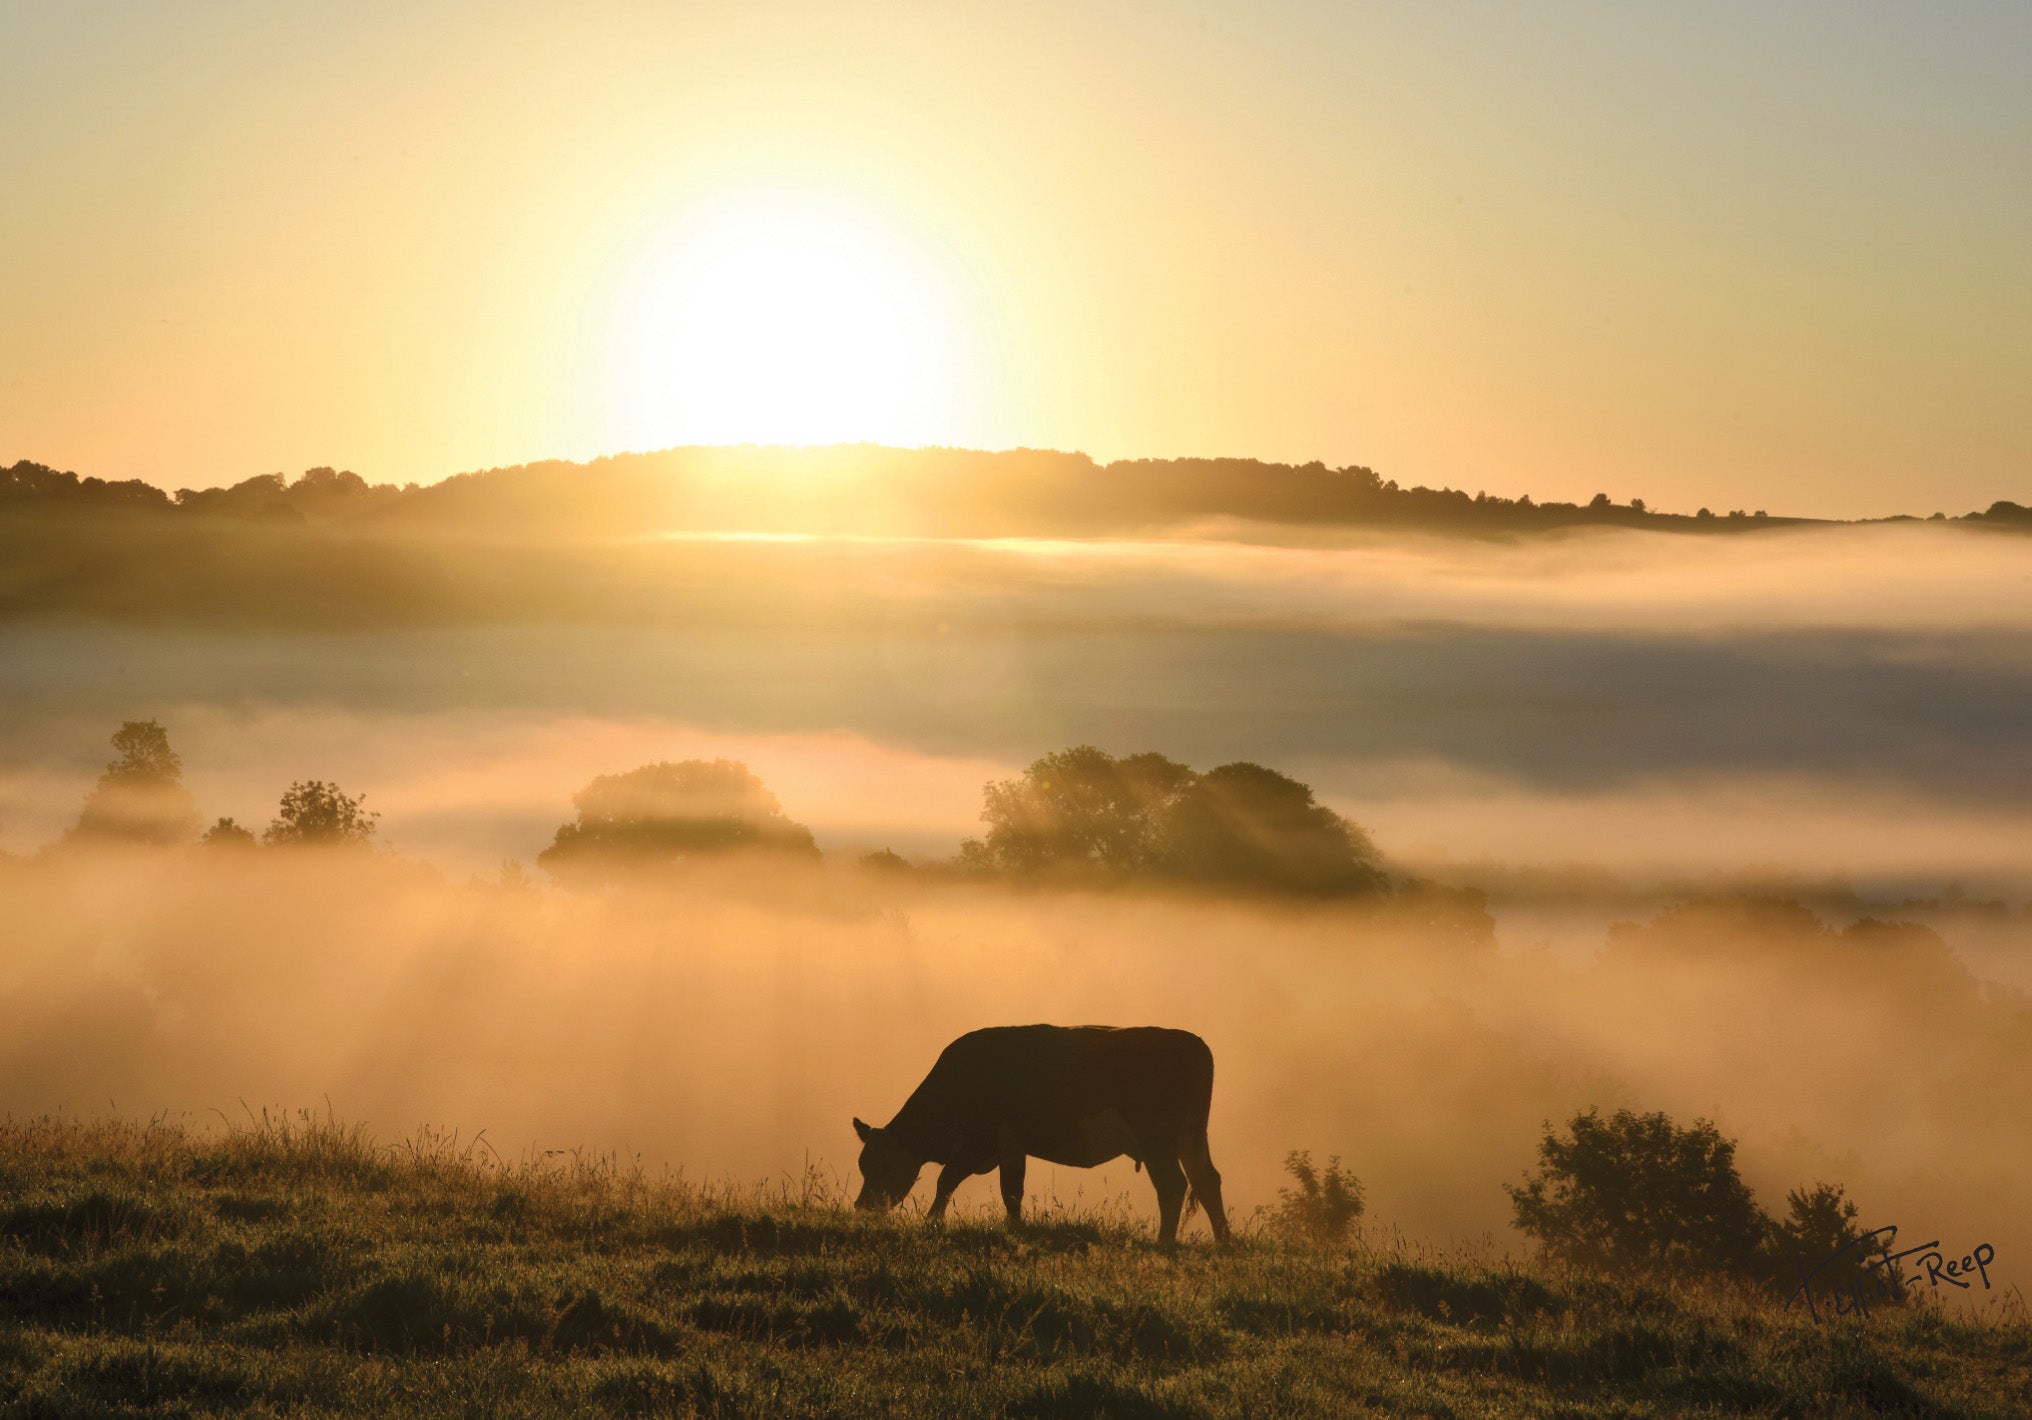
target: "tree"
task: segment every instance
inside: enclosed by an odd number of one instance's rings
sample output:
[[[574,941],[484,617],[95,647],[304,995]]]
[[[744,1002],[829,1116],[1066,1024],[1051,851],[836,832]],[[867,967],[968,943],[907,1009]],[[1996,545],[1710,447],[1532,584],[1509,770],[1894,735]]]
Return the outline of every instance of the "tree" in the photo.
[[[775,797],[743,763],[717,759],[654,763],[625,773],[597,777],[573,797],[576,820],[558,827],[552,844],[538,855],[537,862],[556,874],[596,880],[644,868],[667,867],[690,860],[746,850],[816,858],[819,850],[808,828],[787,818]]]
[[[1091,746],[1079,746],[1036,759],[1020,778],[986,784],[982,820],[990,826],[983,845],[986,858],[1004,871],[1032,875],[1048,871],[1095,871],[1120,875],[1158,869],[1165,854],[1160,821],[1162,810],[1194,777],[1190,769],[1151,752],[1119,759]]]
[[[209,848],[242,849],[256,847],[257,839],[251,831],[241,826],[231,817],[221,817],[201,836],[200,843]]]
[[[1588,1268],[1756,1274],[1763,1270],[1771,1225],[1736,1171],[1735,1144],[1704,1119],[1682,1130],[1665,1113],[1637,1114],[1621,1109],[1605,1120],[1593,1108],[1572,1118],[1563,1137],[1548,1126],[1539,1148],[1540,1172],[1521,1185],[1506,1185],[1518,1230],[1535,1238],[1554,1260]]]
[[[985,785],[982,819],[990,827],[982,840],[963,843],[959,863],[965,869],[1034,877],[1047,875],[1180,881],[1212,886],[1324,895],[1374,892],[1388,885],[1373,844],[1363,830],[1316,801],[1310,787],[1259,765],[1237,762],[1200,774],[1157,753],[1144,753],[1118,759],[1092,746],[1079,746],[1039,758],[1018,778]]]
[[[1388,884],[1373,844],[1363,830],[1316,800],[1310,787],[1260,765],[1238,761],[1209,770],[1178,795],[1165,811],[1164,832],[1170,869],[1185,879],[1208,884],[1269,889],[1304,894],[1339,895],[1377,891]]]
[[[159,844],[186,842],[195,835],[198,820],[194,800],[181,783],[181,759],[171,750],[165,728],[154,720],[124,723],[110,740],[120,757],[110,762],[86,800],[77,823],[67,837]]]
[[[364,796],[347,796],[337,785],[316,780],[293,782],[280,801],[278,813],[262,837],[268,845],[304,846],[363,846],[371,840],[379,814],[363,810]]]

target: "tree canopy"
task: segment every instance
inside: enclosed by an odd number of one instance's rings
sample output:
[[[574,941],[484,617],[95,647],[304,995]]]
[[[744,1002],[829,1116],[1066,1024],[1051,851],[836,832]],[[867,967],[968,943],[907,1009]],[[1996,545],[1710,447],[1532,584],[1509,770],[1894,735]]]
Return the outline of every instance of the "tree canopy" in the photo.
[[[1016,876],[1148,878],[1221,887],[1331,896],[1374,892],[1388,885],[1367,832],[1317,801],[1311,788],[1269,768],[1241,761],[1201,773],[1153,752],[1117,758],[1092,746],[1079,746],[1043,756],[1016,779],[991,782],[984,787],[984,837],[963,847],[964,862]]]
[[[362,846],[372,839],[379,813],[363,809],[364,795],[348,796],[335,784],[316,780],[293,782],[280,801],[278,813],[262,837],[271,846]]]
[[[776,798],[744,764],[724,759],[653,763],[628,772],[597,777],[573,797],[576,819],[559,827],[551,845],[538,855],[537,862],[559,876],[597,879],[649,867],[666,867],[697,858],[744,850],[816,857],[819,851],[808,828],[787,818]]]
[[[222,816],[201,836],[200,842],[204,847],[237,850],[254,848],[258,841],[252,831],[238,824],[232,816]]]
[[[1309,786],[1254,763],[1236,762],[1214,768],[1184,788],[1167,814],[1164,831],[1176,874],[1191,881],[1237,887],[1254,886],[1301,894],[1342,895],[1378,891],[1388,883],[1366,831],[1317,801]]]
[[[1092,746],[1077,746],[1036,759],[1019,779],[991,782],[985,786],[982,819],[988,826],[984,847],[997,868],[1022,875],[1069,869],[1089,869],[1121,874],[1162,871],[1169,851],[1164,829],[1170,808],[1195,777],[1189,768],[1152,752],[1118,759]]]
[[[166,729],[154,720],[125,722],[110,740],[119,757],[109,763],[83,805],[78,822],[68,836],[75,839],[119,840],[140,843],[165,844],[186,842],[196,835],[198,820],[195,801],[181,782],[181,759],[170,747]]]

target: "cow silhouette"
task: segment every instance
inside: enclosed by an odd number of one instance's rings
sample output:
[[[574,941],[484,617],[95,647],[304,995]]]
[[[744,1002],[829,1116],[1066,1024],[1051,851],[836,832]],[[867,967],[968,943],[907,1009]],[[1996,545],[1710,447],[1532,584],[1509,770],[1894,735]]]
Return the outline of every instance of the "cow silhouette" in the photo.
[[[891,1121],[878,1129],[855,1117],[863,1182],[856,1208],[885,1210],[907,1196],[927,1162],[942,1164],[929,1216],[943,1217],[955,1188],[968,1177],[1000,1168],[1001,1191],[1011,1225],[1020,1221],[1027,1158],[1070,1166],[1094,1167],[1125,1154],[1147,1171],[1159,1199],[1162,1243],[1174,1244],[1182,1211],[1189,1199],[1204,1207],[1216,1238],[1225,1242],[1230,1232],[1207,1136],[1213,1076],[1212,1051],[1195,1033],[1156,1027],[1053,1026],[1039,1025],[982,1028],[953,1040]]]

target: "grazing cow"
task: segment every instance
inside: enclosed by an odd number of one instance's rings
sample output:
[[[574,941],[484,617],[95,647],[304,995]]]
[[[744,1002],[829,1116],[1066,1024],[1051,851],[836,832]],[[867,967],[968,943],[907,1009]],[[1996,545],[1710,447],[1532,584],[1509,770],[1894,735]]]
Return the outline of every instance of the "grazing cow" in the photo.
[[[862,1142],[860,1209],[888,1209],[908,1194],[927,1161],[943,1164],[929,1216],[939,1219],[962,1180],[997,1168],[1010,1223],[1019,1222],[1027,1157],[1079,1168],[1096,1166],[1125,1154],[1147,1170],[1158,1195],[1163,1243],[1174,1244],[1182,1208],[1189,1196],[1204,1207],[1217,1240],[1230,1234],[1207,1138],[1213,1074],[1212,1052],[1192,1033],[1167,1028],[1033,1025],[987,1028],[967,1033],[950,1044],[889,1124],[876,1129],[856,1117],[853,1125]]]

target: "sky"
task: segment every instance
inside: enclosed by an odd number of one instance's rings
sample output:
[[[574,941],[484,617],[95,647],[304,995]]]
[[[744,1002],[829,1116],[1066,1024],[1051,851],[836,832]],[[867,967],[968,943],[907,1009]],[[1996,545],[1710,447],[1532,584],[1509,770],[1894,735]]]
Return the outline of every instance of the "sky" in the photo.
[[[876,442],[1081,449],[1099,458],[1220,454],[1369,465],[1408,484],[1834,516],[1965,511],[2032,494],[2032,11],[2021,4],[1127,4],[250,4],[83,3],[0,7],[0,458],[194,488],[329,463],[380,481],[429,481],[464,469],[701,442]]]

